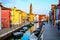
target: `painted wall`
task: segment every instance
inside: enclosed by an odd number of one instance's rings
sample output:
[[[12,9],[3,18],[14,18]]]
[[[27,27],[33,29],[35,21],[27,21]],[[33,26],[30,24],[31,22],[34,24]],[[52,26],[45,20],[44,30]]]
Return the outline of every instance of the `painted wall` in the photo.
[[[58,7],[59,11],[58,18],[60,21],[60,4]]]
[[[10,10],[2,10],[2,28],[5,28],[10,27]]]
[[[34,14],[30,14],[29,17],[29,21],[32,22],[34,21]]]
[[[19,16],[20,18],[19,12],[16,11],[16,8],[15,8],[11,10],[11,18],[12,24],[16,25],[19,24]]]
[[[59,11],[58,7],[56,7],[56,20],[58,20],[58,17]]]
[[[25,20],[27,16],[27,14],[23,12],[21,14],[21,21],[24,22],[25,22]]]
[[[54,4],[50,7],[52,7],[53,14],[53,18],[51,19],[56,20],[56,5]]]
[[[39,15],[39,20],[42,20],[42,16]]]
[[[22,19],[21,15],[22,16],[20,12],[19,17],[19,21],[20,25],[22,22],[21,17]]]

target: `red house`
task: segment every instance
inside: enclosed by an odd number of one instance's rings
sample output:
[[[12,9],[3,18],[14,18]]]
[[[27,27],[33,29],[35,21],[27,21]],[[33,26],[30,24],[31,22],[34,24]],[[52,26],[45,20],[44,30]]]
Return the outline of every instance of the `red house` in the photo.
[[[1,10],[2,14],[2,28],[9,28],[10,26],[10,9],[5,7],[1,6],[2,8],[2,12]]]

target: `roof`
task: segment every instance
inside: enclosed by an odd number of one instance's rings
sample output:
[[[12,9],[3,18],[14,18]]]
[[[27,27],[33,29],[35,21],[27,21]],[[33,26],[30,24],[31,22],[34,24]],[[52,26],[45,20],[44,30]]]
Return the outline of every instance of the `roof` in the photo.
[[[2,10],[6,10],[4,9],[10,10],[10,8],[3,7],[2,4],[3,3],[0,3],[0,7],[2,7]]]

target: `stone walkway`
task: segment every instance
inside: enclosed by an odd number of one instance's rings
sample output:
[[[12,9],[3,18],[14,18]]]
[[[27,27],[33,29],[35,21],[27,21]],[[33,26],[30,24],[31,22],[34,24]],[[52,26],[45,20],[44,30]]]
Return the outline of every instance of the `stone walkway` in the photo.
[[[56,30],[53,26],[52,23],[48,22],[49,23],[45,23],[43,35],[43,39],[46,40],[60,40],[60,31]]]

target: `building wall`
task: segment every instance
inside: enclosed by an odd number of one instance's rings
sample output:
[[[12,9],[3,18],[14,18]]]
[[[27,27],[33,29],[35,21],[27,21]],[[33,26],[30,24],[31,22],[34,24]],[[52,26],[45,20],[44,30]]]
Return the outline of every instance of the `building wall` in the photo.
[[[58,17],[59,11],[58,7],[56,7],[56,20],[58,20]]]
[[[19,15],[20,17],[19,12],[16,11],[16,8],[15,8],[11,10],[11,18],[12,24],[17,25],[19,24]]]
[[[38,17],[40,16],[36,14],[35,13],[34,20],[35,21],[39,21]]]
[[[25,22],[26,16],[27,18],[27,13],[23,12],[21,14],[21,21],[24,22]]]
[[[60,21],[60,3],[58,6],[59,11],[58,18]]]
[[[34,21],[34,17],[35,15],[34,14],[30,14],[29,17],[29,21],[32,22]]]
[[[22,22],[21,17],[22,19],[21,15],[22,17],[21,12],[19,12],[19,21],[20,25]]]
[[[10,10],[2,10],[2,28],[5,28],[10,27]]]
[[[56,5],[54,3],[52,6],[53,16],[53,20],[57,19],[56,18]]]
[[[45,15],[39,15],[39,20],[42,21],[40,20],[46,21],[47,20],[47,16]]]

